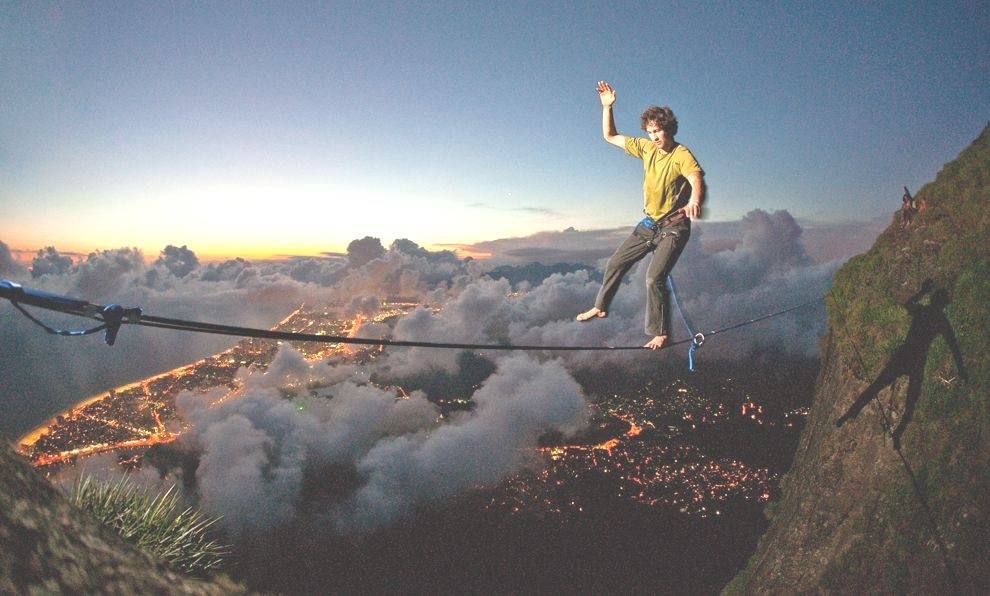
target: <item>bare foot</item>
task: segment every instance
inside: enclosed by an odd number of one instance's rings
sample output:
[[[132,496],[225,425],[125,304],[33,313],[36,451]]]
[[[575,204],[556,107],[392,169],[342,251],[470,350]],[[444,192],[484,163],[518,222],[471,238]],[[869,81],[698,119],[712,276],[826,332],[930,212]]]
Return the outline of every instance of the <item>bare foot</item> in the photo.
[[[607,316],[607,312],[601,310],[596,307],[594,307],[589,310],[582,313],[576,316],[576,321],[582,322],[590,320],[594,318],[603,318]]]
[[[655,337],[642,347],[647,348],[654,350],[662,349],[667,341],[667,335],[660,335]]]

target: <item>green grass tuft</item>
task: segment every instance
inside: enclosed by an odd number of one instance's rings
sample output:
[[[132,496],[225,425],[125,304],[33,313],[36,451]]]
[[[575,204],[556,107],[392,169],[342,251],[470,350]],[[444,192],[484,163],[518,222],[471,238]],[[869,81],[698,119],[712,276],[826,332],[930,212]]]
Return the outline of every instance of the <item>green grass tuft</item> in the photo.
[[[229,548],[208,538],[207,531],[220,519],[209,517],[190,507],[180,509],[178,494],[174,485],[162,494],[152,494],[146,489],[139,488],[126,476],[115,482],[106,483],[95,480],[90,476],[81,476],[69,493],[70,501],[79,508],[90,512],[102,523],[118,532],[125,540],[162,559],[178,571],[201,576],[219,569]]]

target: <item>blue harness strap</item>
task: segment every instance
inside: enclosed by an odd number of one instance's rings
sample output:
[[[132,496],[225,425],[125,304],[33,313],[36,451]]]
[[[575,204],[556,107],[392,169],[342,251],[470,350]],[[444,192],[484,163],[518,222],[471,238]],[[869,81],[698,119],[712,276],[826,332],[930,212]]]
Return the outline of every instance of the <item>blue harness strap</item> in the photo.
[[[672,301],[687,331],[692,337],[691,343],[688,350],[688,365],[689,371],[694,372],[694,366],[693,362],[694,352],[701,347],[704,341],[704,334],[694,332],[694,326],[689,319],[680,306],[677,296],[676,289],[672,276],[668,274],[666,280],[666,284],[671,296]]]

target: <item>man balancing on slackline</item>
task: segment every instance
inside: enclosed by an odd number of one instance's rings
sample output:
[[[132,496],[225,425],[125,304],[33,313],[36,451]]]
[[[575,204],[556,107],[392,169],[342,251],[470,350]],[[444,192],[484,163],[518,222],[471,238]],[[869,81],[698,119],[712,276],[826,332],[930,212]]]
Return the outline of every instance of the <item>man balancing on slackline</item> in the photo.
[[[670,331],[670,295],[665,282],[690,236],[691,220],[699,217],[705,189],[702,170],[689,150],[674,140],[677,130],[677,120],[670,108],[651,106],[641,115],[641,126],[649,138],[627,137],[616,132],[612,111],[616,96],[615,89],[606,81],[599,81],[597,87],[602,107],[602,129],[604,138],[608,143],[624,149],[627,154],[642,160],[644,168],[644,211],[647,215],[608,260],[601,289],[598,293],[594,307],[576,316],[576,321],[587,321],[605,316],[623,277],[632,265],[649,253],[653,253],[646,275],[647,297],[646,334],[654,336],[643,348],[660,349],[667,343]]]

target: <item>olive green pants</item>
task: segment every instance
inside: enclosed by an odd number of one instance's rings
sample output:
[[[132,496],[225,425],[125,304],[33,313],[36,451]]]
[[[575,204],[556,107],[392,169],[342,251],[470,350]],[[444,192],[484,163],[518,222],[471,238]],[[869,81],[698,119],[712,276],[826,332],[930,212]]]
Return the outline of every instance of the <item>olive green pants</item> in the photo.
[[[667,277],[677,261],[690,236],[690,220],[686,218],[680,222],[662,227],[656,232],[641,223],[637,225],[633,232],[616,250],[607,262],[602,286],[595,303],[597,309],[607,312],[623,278],[631,267],[649,253],[653,253],[646,275],[647,302],[645,332],[649,335],[670,335],[670,296],[666,283]]]

